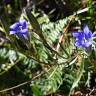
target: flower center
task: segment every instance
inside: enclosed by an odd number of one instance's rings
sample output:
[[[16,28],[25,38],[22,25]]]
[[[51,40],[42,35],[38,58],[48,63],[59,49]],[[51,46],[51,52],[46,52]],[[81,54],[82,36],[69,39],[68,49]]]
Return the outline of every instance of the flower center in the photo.
[[[22,25],[21,27],[20,25],[19,27],[22,32],[23,28]]]

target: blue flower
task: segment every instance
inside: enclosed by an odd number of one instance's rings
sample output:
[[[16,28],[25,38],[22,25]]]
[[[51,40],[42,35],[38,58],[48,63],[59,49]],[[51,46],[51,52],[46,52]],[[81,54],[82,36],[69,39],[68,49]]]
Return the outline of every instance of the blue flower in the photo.
[[[22,37],[27,38],[28,32],[28,24],[26,20],[21,20],[17,22],[10,26],[10,34],[15,34]]]
[[[92,34],[91,29],[90,31],[87,25],[86,24],[83,28],[83,31],[79,32],[73,32],[72,36],[73,34],[73,37],[77,38],[76,39],[75,46],[79,46],[84,48],[88,48],[93,42],[93,38],[95,35],[96,34]]]

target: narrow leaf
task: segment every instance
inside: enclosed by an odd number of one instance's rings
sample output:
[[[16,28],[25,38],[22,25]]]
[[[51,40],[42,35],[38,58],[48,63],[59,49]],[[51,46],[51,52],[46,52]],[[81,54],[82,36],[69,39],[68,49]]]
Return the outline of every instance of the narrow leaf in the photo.
[[[77,74],[77,77],[74,81],[70,91],[68,96],[70,96],[71,93],[74,88],[76,87],[82,76],[84,71],[84,60],[82,60],[81,64],[80,69]]]
[[[29,9],[24,10],[26,11],[26,14],[29,20],[31,25],[38,35],[39,35],[43,32],[42,31],[39,24],[37,20],[34,16]]]

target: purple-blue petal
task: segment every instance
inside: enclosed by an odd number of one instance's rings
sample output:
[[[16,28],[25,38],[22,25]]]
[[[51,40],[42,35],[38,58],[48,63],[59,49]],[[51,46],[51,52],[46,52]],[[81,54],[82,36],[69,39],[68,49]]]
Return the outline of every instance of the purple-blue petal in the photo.
[[[24,36],[22,37],[27,38],[28,34],[28,24],[26,20],[21,20],[23,21],[19,20],[21,21],[17,22],[10,26],[10,34],[15,34],[19,36],[19,37],[22,36],[20,37]]]
[[[14,24],[10,26],[10,29],[15,31],[16,29],[17,31],[19,27],[19,23],[17,22],[15,23]]]
[[[28,38],[28,34],[23,34],[23,37],[27,39]]]
[[[83,44],[82,43],[82,47],[87,48],[92,44],[92,41],[89,41]]]
[[[28,33],[28,29],[24,29],[20,31],[21,34],[25,34]]]
[[[92,37],[92,33],[89,29],[87,25],[85,25],[83,29],[85,35],[85,39],[93,38]]]
[[[83,30],[84,34],[88,34],[90,31],[87,25],[86,24],[83,28]]]
[[[96,32],[95,31],[92,35],[92,37],[95,37],[96,36]]]
[[[88,48],[93,42],[93,38],[92,40],[93,36],[95,36],[96,34],[92,34],[92,33],[89,29],[87,25],[85,25],[83,29],[83,31],[79,32],[73,32],[72,36],[73,34],[73,37],[77,38],[76,39],[75,46],[80,46],[84,48]]]
[[[73,38],[74,36],[78,41],[78,39],[83,40],[84,38],[84,33],[82,32],[73,32],[72,36],[73,34]]]
[[[92,32],[91,31],[87,34],[85,34],[85,39],[87,40],[91,38],[92,38]]]
[[[27,26],[27,21],[25,20],[20,20],[19,22],[22,27],[22,29],[26,28]]]
[[[73,37],[74,37],[78,38],[79,34],[79,32],[74,32],[72,33]]]
[[[14,31],[10,30],[10,34],[16,34],[17,32],[18,31]]]
[[[75,46],[81,46],[82,44],[79,40],[75,42]]]

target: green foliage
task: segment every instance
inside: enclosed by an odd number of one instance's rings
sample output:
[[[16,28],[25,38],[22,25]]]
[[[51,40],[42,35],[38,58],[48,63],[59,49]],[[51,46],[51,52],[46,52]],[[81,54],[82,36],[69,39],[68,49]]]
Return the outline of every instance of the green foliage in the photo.
[[[34,85],[33,87],[32,85],[33,96],[43,96],[42,93],[41,93],[36,85]]]
[[[61,10],[59,16],[62,14],[61,18],[63,18],[63,19],[56,20],[56,22],[51,22],[49,16],[49,14],[45,14],[43,9],[39,11],[42,13],[38,13],[39,8],[35,9],[36,11],[32,10],[31,11],[32,7],[30,7],[31,3],[24,8],[23,7],[22,3],[23,1],[14,0],[14,4],[16,5],[8,4],[4,4],[0,10],[2,10],[2,14],[0,17],[0,40],[4,42],[2,43],[1,41],[0,46],[0,94],[1,96],[3,91],[4,91],[6,96],[7,92],[8,91],[2,89],[7,89],[9,92],[10,96],[13,94],[17,96],[21,94],[25,96],[45,96],[53,94],[55,95],[59,93],[64,95],[65,96],[71,96],[71,95],[77,88],[78,90],[82,87],[81,84],[83,79],[83,86],[85,87],[89,85],[91,76],[87,74],[91,74],[91,70],[94,74],[96,71],[96,64],[95,66],[96,60],[96,50],[95,46],[91,48],[89,48],[88,52],[83,49],[74,46],[74,40],[71,33],[74,28],[78,28],[77,24],[78,25],[82,24],[86,22],[86,23],[90,24],[92,30],[95,30],[91,24],[91,22],[93,17],[94,11],[92,8],[93,13],[87,12],[79,15],[78,16],[76,15],[75,21],[70,23],[71,17],[73,16],[68,16],[64,18],[64,14]],[[28,40],[23,40],[15,35],[10,35],[9,32],[9,28],[11,24],[15,21],[19,19],[26,19],[28,22],[29,35]],[[67,6],[71,6],[72,10],[69,11],[70,15],[73,9],[75,13],[75,10],[72,6],[75,5],[74,7],[79,8],[80,6],[80,1],[74,0],[72,1],[70,0],[70,4]],[[58,1],[56,0],[55,1],[59,7],[65,2],[65,3],[68,1],[64,0],[60,0],[60,2],[56,2]],[[68,24],[72,26],[69,26],[67,32],[64,31],[66,26],[68,26]],[[63,37],[62,42],[59,42],[62,34],[63,34],[64,39]],[[59,44],[59,48],[57,51],[57,46]],[[22,12],[18,11],[19,9],[23,11]],[[95,20],[92,24],[96,25],[95,24]],[[11,14],[13,18],[10,18]],[[15,91],[19,91],[18,90],[20,91],[16,93]],[[91,6],[91,7],[88,5],[91,9],[92,5]],[[14,86],[16,87],[14,90]],[[11,90],[9,89],[12,88]]]

